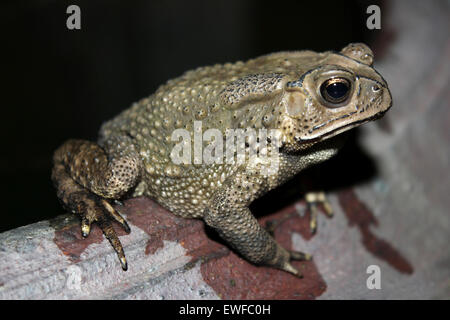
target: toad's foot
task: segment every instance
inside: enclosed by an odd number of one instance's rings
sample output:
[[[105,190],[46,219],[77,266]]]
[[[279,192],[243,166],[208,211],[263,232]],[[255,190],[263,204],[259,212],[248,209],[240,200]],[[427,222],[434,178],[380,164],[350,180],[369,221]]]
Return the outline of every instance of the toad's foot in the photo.
[[[327,199],[324,192],[309,192],[305,194],[305,198],[307,206],[307,210],[310,214],[310,230],[313,235],[317,230],[317,223],[318,207],[321,206],[329,218],[333,216],[333,212],[332,207],[330,203]]]
[[[304,261],[308,261],[312,260],[312,255],[310,254],[298,251],[287,250],[283,248],[282,251],[288,252],[287,253],[280,262],[273,265],[278,268],[293,274],[301,279],[303,277],[302,273],[290,263],[291,260]],[[293,217],[295,215],[291,213],[282,217],[278,220],[270,220],[266,222],[264,229],[272,236],[274,236],[275,229],[282,223],[287,220]]]
[[[113,219],[120,224],[127,233],[130,233],[130,228],[126,221],[111,205],[106,199],[95,199],[97,200],[86,205],[86,210],[80,213],[81,219],[81,232],[83,237],[86,238],[90,232],[92,222],[96,222],[116,252],[121,264],[122,269],[126,271],[128,267],[126,259],[122,245],[111,223]]]
[[[310,215],[310,227],[311,233],[315,233],[317,229],[317,218],[319,206],[322,206],[323,210],[324,210],[328,217],[333,217],[333,212],[332,207],[329,201],[328,201],[324,192],[310,192],[305,194],[305,198],[307,205],[306,210]],[[289,213],[277,220],[271,220],[267,221],[265,225],[265,229],[272,235],[274,235],[275,230],[281,224],[292,217],[298,213]]]
[[[87,238],[90,233],[92,223],[96,223],[100,228],[116,252],[121,264],[122,269],[126,271],[128,267],[126,259],[122,245],[113,227],[112,222],[114,220],[120,224],[127,233],[130,233],[130,228],[126,221],[111,205],[108,201],[86,191],[84,192],[78,192],[70,197],[71,202],[69,205],[75,213],[81,217],[81,234],[83,238]]]

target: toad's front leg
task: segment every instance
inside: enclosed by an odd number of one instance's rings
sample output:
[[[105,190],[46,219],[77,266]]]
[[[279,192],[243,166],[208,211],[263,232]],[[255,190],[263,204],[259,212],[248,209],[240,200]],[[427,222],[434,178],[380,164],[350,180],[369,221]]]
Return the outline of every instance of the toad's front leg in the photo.
[[[302,252],[290,251],[280,246],[268,232],[263,228],[259,224],[247,206],[255,199],[259,189],[253,178],[244,175],[238,175],[232,179],[227,180],[223,186],[216,193],[210,203],[209,208],[205,210],[204,220],[207,224],[215,229],[223,239],[224,239],[236,250],[249,261],[258,265],[264,265],[277,268],[291,273],[302,278],[301,272],[290,264],[290,260],[310,260],[311,256]]]

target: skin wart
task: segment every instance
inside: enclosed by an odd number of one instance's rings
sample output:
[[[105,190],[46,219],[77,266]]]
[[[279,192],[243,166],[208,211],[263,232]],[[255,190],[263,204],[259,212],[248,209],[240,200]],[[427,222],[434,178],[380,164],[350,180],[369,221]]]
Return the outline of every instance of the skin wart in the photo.
[[[55,151],[52,177],[59,199],[66,209],[80,216],[82,237],[88,237],[93,222],[99,226],[117,253],[123,269],[127,270],[127,263],[122,246],[111,224],[112,220],[118,221],[126,231],[130,231],[126,222],[110,204],[116,200],[144,195],[152,198],[178,216],[186,218],[201,218],[246,259],[254,264],[270,266],[301,276],[300,272],[290,264],[291,260],[311,259],[310,255],[283,249],[273,238],[269,232],[260,226],[248,208],[252,201],[291,178],[303,169],[326,160],[335,155],[342,144],[341,133],[366,122],[380,117],[391,107],[391,96],[386,82],[372,66],[373,52],[364,44],[356,43],[347,46],[339,52],[318,53],[311,51],[280,52],[259,57],[248,61],[203,67],[190,71],[158,88],[154,94],[134,104],[113,119],[103,124],[97,143],[83,140],[69,140]],[[175,129],[184,129],[194,137],[195,121],[201,121],[203,130],[216,129],[225,136],[227,129],[278,129],[279,154],[277,170],[269,173],[263,170],[262,164],[247,156],[243,163],[175,164],[170,154],[178,142],[170,139]],[[267,139],[268,147],[275,142]]]

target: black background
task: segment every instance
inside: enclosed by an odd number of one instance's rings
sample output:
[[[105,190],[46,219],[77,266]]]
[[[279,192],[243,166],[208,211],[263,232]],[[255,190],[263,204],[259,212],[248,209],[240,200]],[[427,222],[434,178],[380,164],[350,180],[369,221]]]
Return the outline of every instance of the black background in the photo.
[[[36,0],[25,2],[13,1],[0,3],[1,39],[1,113],[2,151],[0,169],[2,193],[0,232],[64,213],[57,200],[50,178],[52,152],[66,140],[72,138],[95,140],[101,123],[115,115],[135,101],[150,94],[165,81],[198,66],[244,60],[275,51],[310,49],[318,51],[339,50],[350,42],[365,42],[373,48],[377,59],[382,54],[376,44],[383,32],[366,28],[366,7],[371,4],[379,4],[384,15],[390,8],[379,1],[198,1],[66,1]],[[66,25],[66,9],[71,3],[81,7],[81,30],[67,30]],[[365,156],[352,151],[345,153],[331,163],[329,171],[334,172],[333,166],[347,163],[348,159]],[[370,164],[361,170],[363,176],[373,173]]]

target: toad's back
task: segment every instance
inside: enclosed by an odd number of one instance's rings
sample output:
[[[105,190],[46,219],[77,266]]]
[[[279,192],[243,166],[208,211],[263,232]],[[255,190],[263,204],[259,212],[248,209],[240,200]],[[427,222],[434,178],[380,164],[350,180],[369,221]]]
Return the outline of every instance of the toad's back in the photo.
[[[195,120],[202,121],[202,129],[217,128],[223,132],[228,128],[263,127],[261,120],[264,114],[273,110],[261,110],[264,100],[268,100],[281,91],[283,83],[289,80],[295,80],[305,71],[318,64],[324,59],[327,53],[317,53],[310,51],[299,51],[297,52],[282,52],[264,56],[244,62],[239,62],[203,67],[188,72],[177,78],[170,80],[165,84],[159,87],[155,93],[150,96],[139,101],[113,119],[105,123],[100,131],[102,137],[126,133],[134,138],[142,151],[148,150],[158,155],[159,161],[169,161],[171,151],[175,143],[171,141],[170,136],[175,129],[183,128],[191,131]],[[251,121],[252,115],[259,116]]]
[[[145,166],[142,180],[134,195],[144,194],[153,198],[180,216],[201,217],[203,210],[214,191],[231,175],[239,168],[225,164],[191,165],[175,165],[171,159],[171,153],[179,139],[171,139],[175,129],[186,129],[193,139],[194,121],[200,121],[203,132],[212,128],[220,130],[224,135],[227,128],[245,128],[250,127],[258,129],[268,125],[263,120],[269,114],[272,118],[276,107],[274,98],[281,90],[285,81],[297,79],[304,71],[319,63],[325,56],[308,50],[298,52],[282,52],[264,56],[248,61],[203,67],[187,72],[183,75],[164,84],[152,95],[134,104],[115,118],[104,124],[101,130],[100,146],[112,136],[119,137],[124,135],[131,138],[138,151]]]

